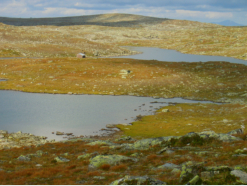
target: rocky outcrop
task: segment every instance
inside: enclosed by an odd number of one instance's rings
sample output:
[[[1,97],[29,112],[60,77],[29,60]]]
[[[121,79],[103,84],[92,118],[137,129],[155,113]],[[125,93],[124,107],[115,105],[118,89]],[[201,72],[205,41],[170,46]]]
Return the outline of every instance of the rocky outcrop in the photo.
[[[247,173],[243,171],[239,170],[234,170],[230,172],[232,173],[231,174],[239,178],[240,178],[240,180],[243,184],[247,184]]]
[[[181,137],[174,136],[170,136],[168,137],[151,138],[150,138],[137,141],[133,144],[125,144],[121,145],[126,149],[139,150],[147,150],[153,146],[156,145],[161,145],[163,143],[168,142],[172,139],[174,138],[177,139]]]
[[[243,139],[233,136],[232,135],[233,133],[234,135],[236,131],[240,131],[242,129],[239,129],[232,131],[226,134],[218,134],[213,131],[207,131],[198,133],[201,137],[205,138],[209,138],[209,137],[217,139],[224,142],[240,141]]]
[[[131,144],[122,144],[122,148],[130,150],[147,150],[153,146],[157,145],[162,146],[167,146],[171,140],[178,140],[183,141],[183,139],[187,138],[191,138],[193,144],[194,143],[200,143],[196,140],[198,139],[192,139],[197,137],[199,140],[199,138],[202,140],[206,140],[210,138],[212,138],[225,142],[240,141],[243,139],[230,135],[232,134],[218,134],[213,131],[204,131],[206,132],[194,133],[196,132],[191,132],[183,136],[173,136],[154,138],[150,138],[136,141],[135,143]]]
[[[114,175],[116,180],[110,183],[115,185],[128,184],[162,185],[167,184],[185,184],[189,185],[202,184],[247,184],[247,179],[246,166],[242,164],[233,165],[232,163],[224,165],[220,164],[217,159],[224,156],[235,161],[236,157],[244,158],[247,153],[247,148],[234,147],[234,142],[242,139],[231,136],[238,130],[224,134],[218,134],[212,131],[203,132],[199,133],[191,132],[183,136],[174,137],[174,136],[137,140],[137,141],[128,136],[115,139],[95,138],[81,138],[64,141],[65,145],[61,144],[49,144],[42,147],[38,146],[34,152],[33,148],[27,148],[27,154],[23,154],[20,150],[18,154],[14,154],[11,159],[1,155],[0,164],[4,165],[0,171],[8,172],[8,164],[17,165],[15,164],[34,165],[38,170],[47,167],[46,163],[48,159],[52,167],[59,164],[75,171],[89,171],[89,177],[84,177],[83,180],[75,180],[75,183],[82,184],[93,180],[94,183],[101,183],[108,184],[109,175]],[[83,149],[67,152],[69,146],[77,147],[74,142]],[[0,131],[0,136],[2,139],[9,135],[6,131]],[[224,150],[225,144],[234,149],[230,152]],[[13,138],[22,135],[22,131],[11,135]],[[215,164],[208,159],[215,159]],[[49,149],[53,145],[51,153]],[[78,168],[85,166],[82,170]],[[226,144],[221,142],[226,140]]]
[[[30,161],[32,159],[26,156],[22,155],[18,157],[17,160],[22,161]]]
[[[110,185],[166,185],[166,183],[159,180],[154,179],[147,176],[125,176],[125,177],[112,182]]]
[[[138,159],[125,156],[119,155],[99,155],[95,157],[90,159],[89,170],[93,170],[96,169],[105,164],[112,165],[116,165],[120,163],[129,162],[127,161],[137,162],[138,160]]]
[[[19,131],[15,133],[8,133],[8,131],[0,130],[0,149],[6,149],[15,147],[18,148],[24,146],[30,146],[35,145],[35,146],[47,143],[52,143],[56,141],[54,140],[47,140],[47,137],[43,136],[36,136],[32,134],[28,133],[23,133],[20,131]]]

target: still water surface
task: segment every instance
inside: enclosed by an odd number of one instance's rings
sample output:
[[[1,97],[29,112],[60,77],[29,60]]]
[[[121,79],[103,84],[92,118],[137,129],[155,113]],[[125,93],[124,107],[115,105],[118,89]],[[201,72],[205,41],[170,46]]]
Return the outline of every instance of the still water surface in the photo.
[[[101,134],[99,133],[94,133],[98,131],[102,128],[105,128],[106,124],[129,123],[133,121],[136,116],[140,114],[143,115],[152,114],[155,109],[160,107],[168,105],[168,102],[186,103],[196,103],[199,101],[185,100],[180,98],[166,99],[156,99],[148,97],[121,96],[95,95],[61,95],[49,94],[27,93],[11,91],[0,91],[0,130],[7,130],[10,132],[15,132],[20,131],[46,136],[50,139],[54,139],[58,140],[63,138],[50,133],[52,132],[59,131],[68,133],[72,132],[76,135],[90,135]],[[156,101],[165,103],[150,103]],[[204,101],[205,104],[210,102]]]
[[[98,130],[105,128],[106,124],[128,123],[133,122],[135,117],[140,114],[143,115],[153,114],[154,111],[162,106],[167,106],[169,102],[184,103],[196,103],[199,101],[186,100],[180,98],[168,99],[157,99],[146,97],[123,96],[79,95],[59,95],[47,94],[27,93],[11,91],[0,91],[0,130],[7,130],[10,132],[15,132],[20,131],[46,136],[50,139],[62,140],[62,137],[50,133],[60,131],[77,135],[92,135],[103,134]],[[233,63],[247,64],[247,61],[227,57],[194,55],[188,54],[183,54],[174,50],[168,50],[156,48],[138,47],[128,47],[129,49],[142,52],[142,54],[140,54],[129,56],[121,56],[121,58],[128,58],[152,60],[179,62],[181,61],[188,62],[192,62],[221,61],[227,61]],[[210,103],[206,101],[200,101],[202,103]],[[150,103],[157,101],[160,103]]]
[[[243,64],[247,65],[247,61],[246,60],[242,60],[229,57],[215,56],[200,55],[186,54],[181,53],[175,50],[162,49],[158,48],[142,47],[124,47],[130,50],[135,51],[141,52],[141,54],[138,54],[129,56],[111,57],[114,58],[128,58],[146,60],[156,60],[161,61],[180,62],[199,62],[218,61],[222,61],[234,63]]]

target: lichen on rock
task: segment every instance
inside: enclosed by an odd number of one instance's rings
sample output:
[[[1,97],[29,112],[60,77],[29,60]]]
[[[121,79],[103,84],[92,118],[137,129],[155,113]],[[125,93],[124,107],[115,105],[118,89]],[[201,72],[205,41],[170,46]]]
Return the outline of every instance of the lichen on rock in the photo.
[[[116,165],[120,163],[126,162],[128,161],[137,162],[138,160],[137,158],[133,158],[125,156],[119,155],[99,155],[97,156],[96,156],[90,159],[89,170],[97,169],[98,168],[102,165],[107,164],[112,165]]]
[[[151,178],[147,176],[125,176],[125,177],[118,180],[113,181],[110,185],[166,185],[166,183],[156,179]]]

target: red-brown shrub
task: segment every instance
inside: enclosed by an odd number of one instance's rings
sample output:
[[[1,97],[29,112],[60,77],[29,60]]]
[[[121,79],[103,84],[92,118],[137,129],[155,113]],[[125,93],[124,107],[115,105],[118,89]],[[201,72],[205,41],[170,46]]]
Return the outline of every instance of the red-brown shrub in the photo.
[[[112,172],[113,171],[123,171],[127,169],[128,168],[127,165],[123,164],[119,165],[118,165],[111,167]]]
[[[99,168],[103,170],[108,171],[110,169],[111,165],[107,164],[104,164],[99,167]]]
[[[76,167],[76,165],[70,165],[72,166],[68,166],[67,169],[75,169]]]

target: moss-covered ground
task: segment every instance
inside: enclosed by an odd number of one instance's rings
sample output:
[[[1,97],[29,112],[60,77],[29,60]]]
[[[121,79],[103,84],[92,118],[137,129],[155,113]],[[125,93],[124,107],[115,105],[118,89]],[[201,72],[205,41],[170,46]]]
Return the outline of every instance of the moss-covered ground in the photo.
[[[126,126],[122,125],[117,125],[126,135],[131,136],[137,137],[138,136],[144,138],[150,137],[173,136],[179,136],[184,135],[190,132],[214,131],[217,133],[226,133],[232,130],[245,127],[247,126],[247,118],[244,116],[247,112],[247,108],[245,105],[233,104],[226,104],[222,105],[214,104],[177,104],[165,107],[157,111],[155,115],[144,116],[139,120],[132,123],[133,125]],[[163,109],[169,109],[169,112],[162,112]]]

